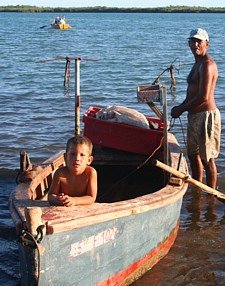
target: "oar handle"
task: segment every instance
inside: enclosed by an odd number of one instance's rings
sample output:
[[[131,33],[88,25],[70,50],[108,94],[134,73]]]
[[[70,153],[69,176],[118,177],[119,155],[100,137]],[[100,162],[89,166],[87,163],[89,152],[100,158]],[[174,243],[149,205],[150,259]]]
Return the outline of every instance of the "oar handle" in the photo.
[[[222,193],[200,182],[194,179],[189,175],[183,173],[161,162],[157,160],[154,160],[153,163],[156,166],[170,173],[179,178],[180,178],[186,182],[191,184],[194,185],[200,189],[201,189],[208,193],[216,196],[220,198],[225,200],[225,195]]]

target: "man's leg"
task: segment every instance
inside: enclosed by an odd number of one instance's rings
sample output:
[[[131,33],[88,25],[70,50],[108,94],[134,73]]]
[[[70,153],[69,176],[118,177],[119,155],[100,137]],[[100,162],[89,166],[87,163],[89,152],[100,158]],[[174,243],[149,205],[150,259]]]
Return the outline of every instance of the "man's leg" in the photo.
[[[203,178],[203,165],[201,159],[199,155],[191,155],[190,157],[189,155],[190,167],[191,165],[192,176],[194,179],[200,181],[198,182],[202,182]]]
[[[217,168],[215,162],[215,160],[211,158],[209,161],[210,162],[203,162],[204,167],[206,172],[206,179],[207,185],[215,189],[216,189],[217,181]]]

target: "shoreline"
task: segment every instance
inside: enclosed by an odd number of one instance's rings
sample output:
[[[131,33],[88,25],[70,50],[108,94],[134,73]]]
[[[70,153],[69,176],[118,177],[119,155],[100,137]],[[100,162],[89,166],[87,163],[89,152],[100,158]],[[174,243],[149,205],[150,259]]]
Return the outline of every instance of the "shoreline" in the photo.
[[[164,7],[144,8],[134,8],[136,7],[129,8],[107,7],[106,6],[86,7],[42,7],[26,5],[17,5],[15,6],[11,5],[6,6],[0,6],[0,12],[13,12],[36,13],[56,13],[54,12],[72,13],[76,12],[77,13],[225,13],[225,7],[212,7],[186,6],[168,6]]]

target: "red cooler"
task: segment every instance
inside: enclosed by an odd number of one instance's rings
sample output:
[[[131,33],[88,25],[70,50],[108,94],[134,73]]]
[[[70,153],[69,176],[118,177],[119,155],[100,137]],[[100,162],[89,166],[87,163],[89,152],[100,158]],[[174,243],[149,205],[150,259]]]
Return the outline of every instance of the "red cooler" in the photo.
[[[84,135],[90,139],[94,145],[98,145],[104,147],[111,148],[123,151],[146,155],[151,155],[157,147],[158,148],[162,143],[163,133],[163,123],[160,119],[151,117],[146,117],[151,126],[153,125],[157,127],[154,129],[146,129],[126,124],[114,122],[107,120],[100,119],[96,118],[96,113],[102,109],[99,107],[91,106],[86,112],[83,117],[84,127]]]

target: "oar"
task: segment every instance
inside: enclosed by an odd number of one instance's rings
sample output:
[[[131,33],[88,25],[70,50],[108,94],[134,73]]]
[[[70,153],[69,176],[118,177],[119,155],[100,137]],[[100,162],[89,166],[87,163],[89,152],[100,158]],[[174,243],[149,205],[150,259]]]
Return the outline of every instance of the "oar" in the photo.
[[[41,26],[40,29],[47,27],[49,25],[43,25],[45,26]]]
[[[156,166],[166,171],[183,180],[186,182],[191,184],[195,186],[205,192],[213,195],[217,197],[221,202],[225,203],[225,194],[222,193],[200,182],[194,179],[189,175],[183,173],[157,160],[155,160],[151,163]]]
[[[158,117],[162,122],[163,119],[163,114],[159,108],[155,105],[153,101],[148,101],[150,102],[146,102],[147,104]]]

